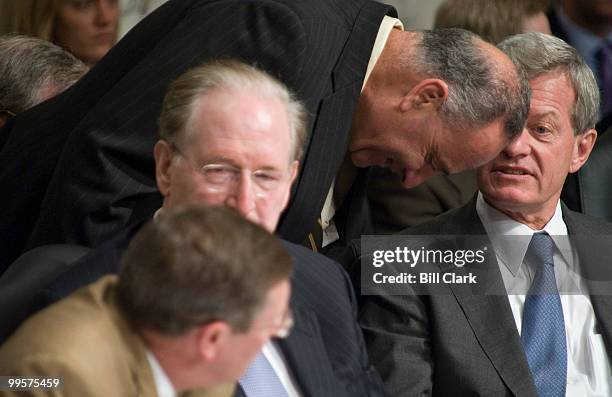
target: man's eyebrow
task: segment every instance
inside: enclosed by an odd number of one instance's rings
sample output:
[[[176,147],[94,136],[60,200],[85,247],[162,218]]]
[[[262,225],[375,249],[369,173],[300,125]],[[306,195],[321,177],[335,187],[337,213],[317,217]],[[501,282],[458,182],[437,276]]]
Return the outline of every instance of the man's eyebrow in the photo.
[[[550,111],[545,111],[547,112],[533,114],[532,117],[539,119],[537,120],[549,118],[558,123],[561,119],[561,114],[556,111],[552,110]]]
[[[235,168],[240,169],[244,167],[239,164],[233,159],[228,157],[222,156],[212,156],[204,160],[202,164],[219,164],[228,165]],[[258,167],[252,170],[253,171],[280,172],[284,171],[277,167],[268,165],[263,165],[265,166]]]

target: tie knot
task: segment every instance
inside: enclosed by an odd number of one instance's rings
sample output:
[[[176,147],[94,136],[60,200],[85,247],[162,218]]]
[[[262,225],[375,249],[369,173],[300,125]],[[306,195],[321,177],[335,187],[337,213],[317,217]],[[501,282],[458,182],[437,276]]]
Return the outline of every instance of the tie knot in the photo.
[[[540,233],[534,233],[530,242],[526,255],[526,259],[532,262],[537,265],[549,264],[553,265],[553,241],[549,234],[542,232]]]

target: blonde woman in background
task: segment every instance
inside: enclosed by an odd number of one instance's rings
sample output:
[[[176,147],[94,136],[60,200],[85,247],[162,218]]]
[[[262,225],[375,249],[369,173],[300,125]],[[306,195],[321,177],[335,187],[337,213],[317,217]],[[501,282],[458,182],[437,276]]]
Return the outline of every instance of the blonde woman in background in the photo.
[[[48,40],[64,48],[87,64],[91,66],[103,57],[114,44],[117,38],[118,22],[120,14],[118,0],[1,0],[0,5],[0,34],[14,32]]]

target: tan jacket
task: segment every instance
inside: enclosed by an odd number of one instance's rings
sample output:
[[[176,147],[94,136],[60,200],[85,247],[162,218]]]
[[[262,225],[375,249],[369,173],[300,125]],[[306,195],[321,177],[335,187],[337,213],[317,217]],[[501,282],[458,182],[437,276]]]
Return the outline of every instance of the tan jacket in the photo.
[[[0,348],[0,375],[40,377],[62,377],[62,388],[57,390],[40,388],[35,390],[10,392],[0,392],[0,396],[13,396],[18,397],[52,395],[56,396],[79,397],[97,396],[106,397],[157,396],[153,376],[145,354],[145,347],[141,338],[133,331],[122,317],[115,302],[116,275],[104,277],[95,283],[78,291],[67,298],[38,313],[23,324]],[[189,394],[193,396],[231,396],[234,385],[226,385],[217,390],[205,391]]]

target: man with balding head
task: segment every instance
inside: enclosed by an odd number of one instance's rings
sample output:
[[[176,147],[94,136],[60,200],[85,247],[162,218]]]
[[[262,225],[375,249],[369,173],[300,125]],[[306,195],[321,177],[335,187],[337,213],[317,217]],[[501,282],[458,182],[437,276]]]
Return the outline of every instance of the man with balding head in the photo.
[[[53,119],[54,130],[63,131],[65,140],[45,149],[47,156],[28,161],[29,175],[24,175],[21,159],[7,159],[26,143],[18,141],[5,158],[12,169],[3,168],[0,181],[18,200],[0,204],[1,231],[6,230],[7,253],[52,242],[70,242],[94,246],[154,209],[143,207],[144,196],[157,197],[151,158],[156,120],[167,85],[176,76],[207,59],[231,57],[255,63],[288,84],[313,117],[307,128],[309,137],[292,197],[277,229],[284,238],[297,243],[308,241],[312,249],[333,249],[368,231],[370,222],[365,195],[366,171],[354,168],[374,165],[391,167],[410,187],[437,172],[463,170],[493,158],[522,125],[528,97],[511,62],[503,53],[474,36],[460,32],[404,32],[392,7],[370,0],[317,0],[243,1],[177,0],[166,3],[146,18],[116,45],[87,81],[61,105],[50,106],[12,128],[33,128],[34,120],[59,113],[71,103],[79,109],[68,119]],[[456,157],[454,149],[464,150],[465,156]],[[27,194],[22,194],[24,179],[28,186]],[[19,214],[27,206],[32,213]]]
[[[280,82],[260,70],[239,62],[226,60],[208,63],[189,71],[173,82],[165,98],[160,119],[160,137],[154,149],[157,182],[164,201],[154,217],[162,217],[165,211],[187,203],[229,207],[273,233],[283,210],[289,199],[291,184],[297,173],[298,162],[305,134],[305,112],[301,105]],[[286,242],[286,247],[295,260],[291,305],[295,322],[294,330],[288,338],[266,344],[260,357],[241,381],[237,394],[251,397],[276,395],[301,396],[357,396],[378,395],[382,392],[378,374],[369,366],[362,335],[356,322],[355,298],[348,276],[338,264],[303,247]],[[80,286],[94,281],[103,275],[117,272],[118,259],[134,232],[133,228],[94,250],[57,279],[40,297],[44,305],[57,300]],[[276,392],[257,394],[258,381],[275,387]],[[259,373],[261,365],[268,368],[267,375]]]
[[[505,39],[499,46],[526,71],[532,91],[530,108],[525,129],[494,160],[477,169],[479,193],[471,202],[432,221],[403,231],[403,235],[417,236],[430,235],[430,248],[443,247],[453,253],[480,252],[482,260],[433,264],[433,271],[445,281],[437,283],[435,279],[412,285],[403,285],[392,293],[383,287],[381,294],[364,297],[361,321],[370,354],[391,395],[447,395],[578,396],[610,394],[610,358],[612,354],[612,300],[610,294],[610,239],[612,224],[571,211],[559,199],[567,174],[578,171],[587,160],[595,142],[599,94],[593,74],[573,48],[558,38],[540,33],[525,33]],[[417,271],[427,265],[420,263],[414,266]]]

